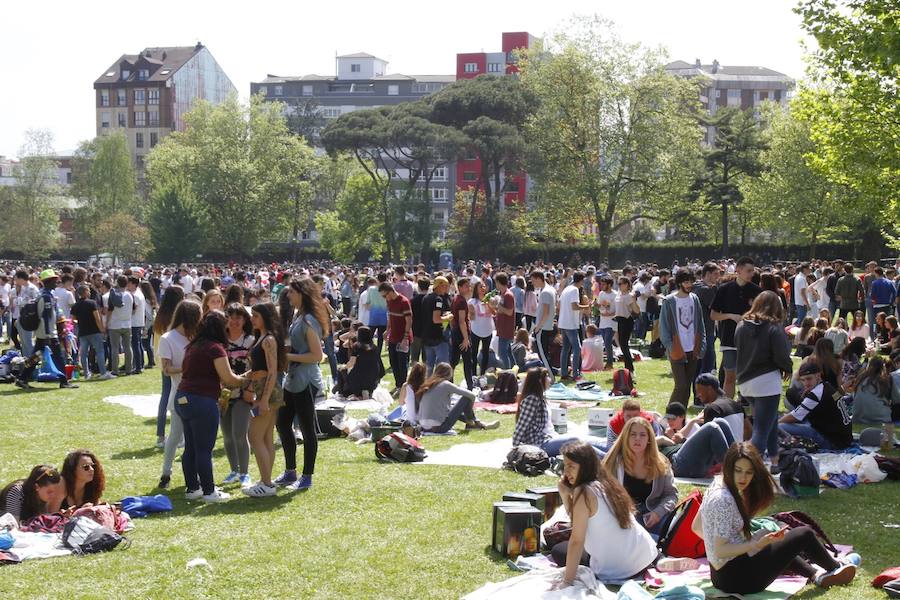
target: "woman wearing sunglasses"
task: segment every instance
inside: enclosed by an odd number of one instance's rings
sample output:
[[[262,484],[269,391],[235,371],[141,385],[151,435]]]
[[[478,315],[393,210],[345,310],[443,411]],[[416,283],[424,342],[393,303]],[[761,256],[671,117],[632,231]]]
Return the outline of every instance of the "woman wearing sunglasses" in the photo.
[[[105,476],[102,466],[96,456],[88,450],[80,449],[69,453],[64,460],[62,470],[62,476],[65,482],[66,493],[65,504],[67,508],[79,508],[87,504],[95,505],[99,503],[105,488]]]
[[[38,465],[33,468],[27,478],[15,480],[4,487],[0,493],[0,515],[10,513],[19,523],[23,523],[41,514],[58,512],[65,497],[65,488],[61,475],[57,469],[48,465]]]

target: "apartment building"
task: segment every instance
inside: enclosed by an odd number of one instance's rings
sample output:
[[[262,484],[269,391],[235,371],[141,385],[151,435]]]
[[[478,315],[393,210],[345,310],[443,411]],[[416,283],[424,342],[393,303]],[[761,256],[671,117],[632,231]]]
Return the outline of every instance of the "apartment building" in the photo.
[[[184,129],[184,116],[199,98],[218,104],[237,90],[207,48],[198,42],[195,46],[177,47],[149,47],[136,54],[123,54],[94,81],[96,99],[96,135],[104,135],[113,131],[124,130],[128,142],[128,147],[139,176],[142,176],[145,156],[168,133]]]

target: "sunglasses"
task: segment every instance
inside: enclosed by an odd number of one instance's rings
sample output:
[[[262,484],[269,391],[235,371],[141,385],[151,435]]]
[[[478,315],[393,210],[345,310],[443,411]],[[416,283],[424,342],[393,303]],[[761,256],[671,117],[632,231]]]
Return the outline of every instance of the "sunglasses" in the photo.
[[[40,475],[35,479],[35,483],[40,482],[44,477],[48,477],[52,479],[58,478],[58,473],[56,469],[50,468],[46,468],[42,470]]]
[[[89,463],[81,465],[81,468],[85,471],[91,471],[95,470],[95,465],[92,463]]]

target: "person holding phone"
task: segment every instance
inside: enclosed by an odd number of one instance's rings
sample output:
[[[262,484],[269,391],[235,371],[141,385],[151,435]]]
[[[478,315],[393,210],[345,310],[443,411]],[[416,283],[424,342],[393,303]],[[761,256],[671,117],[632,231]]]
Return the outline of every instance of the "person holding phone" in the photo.
[[[781,574],[788,570],[805,576],[822,588],[848,584],[854,579],[859,556],[850,555],[840,560],[831,555],[808,526],[768,533],[762,529],[751,536],[750,523],[752,518],[771,504],[775,493],[774,483],[758,452],[750,442],[740,442],[731,446],[725,456],[722,473],[710,487],[692,524],[692,530],[704,540],[710,566],[712,583],[720,590],[734,594],[749,594],[763,591]]]

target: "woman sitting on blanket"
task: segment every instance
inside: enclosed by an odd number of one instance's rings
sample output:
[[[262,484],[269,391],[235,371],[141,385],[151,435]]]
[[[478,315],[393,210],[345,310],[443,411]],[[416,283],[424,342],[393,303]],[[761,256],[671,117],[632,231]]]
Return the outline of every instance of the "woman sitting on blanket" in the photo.
[[[473,408],[475,397],[474,393],[452,383],[453,369],[448,363],[441,362],[435,366],[432,376],[425,381],[415,394],[415,407],[419,422],[425,432],[436,433],[445,433],[451,430],[456,421],[464,421],[467,430],[498,429],[499,421],[484,423],[476,418]],[[455,402],[451,401],[454,395],[460,396]]]
[[[105,476],[102,466],[96,456],[88,450],[80,449],[69,453],[64,459],[62,469],[62,476],[65,482],[66,491],[65,508],[79,508],[86,505],[94,505],[98,504],[105,489]]]
[[[63,506],[66,494],[65,484],[59,471],[48,465],[38,465],[33,468],[27,478],[15,480],[4,487],[0,493],[0,515],[11,514],[20,524],[40,515],[58,512]]]
[[[604,466],[612,477],[622,484],[635,504],[638,519],[650,533],[656,533],[662,520],[675,508],[678,494],[674,484],[674,475],[670,465],[657,449],[654,432],[649,422],[637,416],[627,422],[620,436],[605,457]]]
[[[405,406],[405,419],[414,424],[418,423],[418,415],[416,409],[416,395],[418,391],[424,383],[426,378],[426,368],[424,364],[420,362],[416,362],[411,365],[406,381],[401,388],[399,396],[399,402]]]
[[[526,444],[540,447],[550,456],[558,456],[562,447],[572,442],[583,441],[591,445],[600,457],[604,456],[606,449],[606,443],[603,439],[589,436],[581,437],[573,435],[557,435],[551,422],[550,409],[545,397],[545,393],[551,382],[548,370],[542,367],[528,369],[522,388],[521,396],[516,415],[516,423],[512,440],[514,446]]]
[[[339,368],[337,374],[337,384],[335,391],[346,397],[355,396],[362,397],[365,392],[371,393],[376,389],[381,378],[384,374],[384,368],[377,348],[373,340],[373,331],[368,327],[362,326],[357,329],[357,338],[350,348],[350,359],[346,365]]]
[[[587,337],[583,342],[581,348],[582,370],[584,372],[602,371],[605,365],[604,356],[604,342],[602,336],[598,335],[598,328],[593,324],[589,324],[586,328]]]
[[[857,567],[848,561],[844,562],[833,557],[823,546],[812,529],[806,526],[769,533],[763,529],[752,535],[750,531],[751,519],[771,504],[775,493],[774,483],[759,454],[751,443],[741,442],[731,446],[726,455],[721,476],[716,479],[707,492],[691,529],[704,539],[713,584],[722,591],[734,594],[749,594],[763,591],[780,575],[787,570],[807,577],[822,588],[851,583],[855,575]]]
[[[552,549],[552,556],[557,565],[565,567],[562,580],[556,587],[566,587],[573,583],[579,565],[589,566],[600,582],[622,581],[641,573],[657,559],[658,553],[655,542],[647,530],[640,526],[635,518],[635,506],[627,491],[601,464],[593,448],[588,443],[580,442],[567,445],[562,450],[564,469],[558,484],[561,499],[572,522],[572,531],[569,541],[555,545]]]

